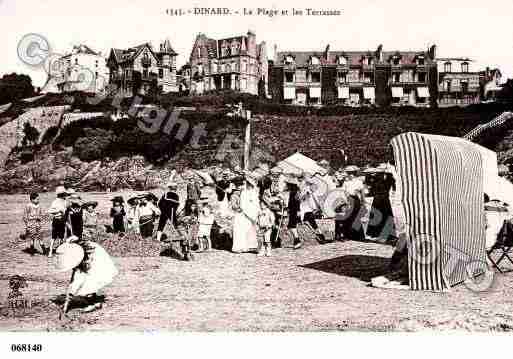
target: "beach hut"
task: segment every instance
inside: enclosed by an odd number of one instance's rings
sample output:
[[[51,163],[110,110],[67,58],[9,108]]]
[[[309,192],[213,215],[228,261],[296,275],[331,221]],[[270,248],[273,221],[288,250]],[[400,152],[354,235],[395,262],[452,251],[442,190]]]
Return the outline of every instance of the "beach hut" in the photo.
[[[485,240],[485,218],[483,201],[485,186],[489,186],[487,171],[492,177],[497,170],[496,159],[493,167],[493,153],[480,146],[460,138],[430,135],[408,132],[394,137],[391,142],[393,149],[407,228],[408,264],[409,285],[412,290],[423,290],[444,291],[474,275],[486,265]]]

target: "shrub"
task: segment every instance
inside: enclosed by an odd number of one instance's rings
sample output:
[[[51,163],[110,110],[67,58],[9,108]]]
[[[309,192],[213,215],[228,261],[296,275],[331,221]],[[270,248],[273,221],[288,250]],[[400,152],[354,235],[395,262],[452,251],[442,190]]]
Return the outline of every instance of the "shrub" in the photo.
[[[109,150],[111,146],[112,138],[112,132],[100,129],[84,129],[85,136],[77,140],[73,147],[73,154],[83,161],[88,161],[97,160],[109,156]]]

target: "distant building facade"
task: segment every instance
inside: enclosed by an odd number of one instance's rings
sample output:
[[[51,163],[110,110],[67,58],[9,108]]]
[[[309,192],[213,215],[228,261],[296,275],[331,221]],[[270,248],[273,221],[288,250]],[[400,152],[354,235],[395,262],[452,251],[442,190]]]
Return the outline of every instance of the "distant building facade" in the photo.
[[[56,85],[59,92],[82,91],[92,93],[98,93],[103,92],[108,83],[109,73],[108,69],[106,65],[106,60],[101,53],[94,51],[86,45],[81,44],[72,47],[72,51],[59,59],[61,73]]]
[[[114,84],[127,96],[132,96],[134,87],[137,83],[141,86],[139,90],[141,94],[148,94],[152,86],[156,83],[158,90],[163,93],[174,92],[178,92],[178,87],[176,67],[176,60],[177,54],[172,48],[169,40],[165,40],[159,47],[158,51],[154,50],[151,45],[147,43],[127,49],[111,49],[107,64],[110,74],[109,79],[109,83]]]
[[[279,51],[275,47],[275,57],[269,68],[269,84],[271,97],[277,101],[290,104],[307,105],[341,104],[353,106],[368,105],[396,105],[429,106],[437,97],[437,83],[435,53],[436,49],[434,45],[425,51],[403,51],[385,52],[381,45],[374,51],[331,51],[328,45],[324,51]]]
[[[487,67],[486,70],[479,72],[480,79],[481,95],[481,100],[486,101],[494,101],[497,99],[497,95],[502,89],[501,81],[502,75],[499,69],[491,69]]]
[[[439,99],[438,104],[440,107],[453,106],[463,106],[480,103],[480,74],[474,67],[474,61],[468,58],[438,58],[437,63],[439,78],[438,82],[439,90]]]
[[[205,91],[227,89],[256,95],[267,92],[268,72],[268,62],[265,42],[257,43],[255,32],[248,31],[246,35],[237,36],[218,40],[209,38],[204,34],[198,34],[194,43],[189,60],[190,80],[190,89],[192,94],[201,94]]]

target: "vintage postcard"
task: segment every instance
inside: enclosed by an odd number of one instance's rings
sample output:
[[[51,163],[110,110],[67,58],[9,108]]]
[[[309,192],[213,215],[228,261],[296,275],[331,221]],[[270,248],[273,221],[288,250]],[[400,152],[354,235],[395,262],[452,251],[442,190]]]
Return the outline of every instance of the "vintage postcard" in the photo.
[[[327,332],[399,333],[410,332],[506,333],[513,330],[513,183],[513,66],[511,2],[427,1],[245,1],[128,1],[0,0],[0,151],[0,337],[6,354],[51,352],[45,339],[55,333],[151,333],[134,341],[161,334],[199,333],[299,333],[295,342]],[[30,340],[16,340],[11,334],[39,334]]]

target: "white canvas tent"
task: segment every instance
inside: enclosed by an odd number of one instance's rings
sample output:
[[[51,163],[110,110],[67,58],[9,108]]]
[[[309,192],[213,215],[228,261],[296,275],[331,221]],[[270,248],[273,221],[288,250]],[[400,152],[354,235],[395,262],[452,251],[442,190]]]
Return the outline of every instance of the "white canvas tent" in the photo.
[[[299,174],[301,172],[311,175],[319,174],[324,175],[327,171],[322,167],[314,160],[298,152],[297,152],[285,159],[277,163],[277,167],[281,168],[284,174],[295,175]]]

